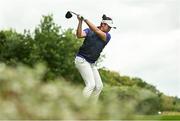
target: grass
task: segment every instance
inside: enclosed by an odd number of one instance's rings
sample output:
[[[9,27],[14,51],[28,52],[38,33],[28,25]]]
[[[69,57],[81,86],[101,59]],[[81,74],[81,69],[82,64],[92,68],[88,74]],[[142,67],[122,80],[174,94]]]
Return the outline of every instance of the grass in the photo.
[[[180,115],[136,115],[134,118],[134,120],[180,120]]]

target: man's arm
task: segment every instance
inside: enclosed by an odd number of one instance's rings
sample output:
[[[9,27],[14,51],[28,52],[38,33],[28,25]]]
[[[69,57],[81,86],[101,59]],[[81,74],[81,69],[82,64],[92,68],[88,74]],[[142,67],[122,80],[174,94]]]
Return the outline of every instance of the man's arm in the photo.
[[[76,36],[79,38],[83,38],[87,35],[86,34],[83,30],[82,32],[82,24],[83,20],[78,16],[77,17],[79,22],[78,25],[76,33]]]
[[[96,33],[102,40],[106,41],[106,33],[102,31],[98,28],[92,23],[88,20],[86,19],[84,20],[87,25],[88,25],[90,29]]]

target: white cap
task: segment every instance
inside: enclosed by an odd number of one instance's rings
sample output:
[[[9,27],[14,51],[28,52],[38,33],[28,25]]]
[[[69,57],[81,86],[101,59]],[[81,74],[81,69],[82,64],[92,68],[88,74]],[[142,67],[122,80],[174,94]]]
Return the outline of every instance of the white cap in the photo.
[[[102,20],[101,24],[102,23],[105,23],[109,25],[107,26],[111,26],[110,27],[115,29],[117,28],[113,25],[113,21],[111,20]]]

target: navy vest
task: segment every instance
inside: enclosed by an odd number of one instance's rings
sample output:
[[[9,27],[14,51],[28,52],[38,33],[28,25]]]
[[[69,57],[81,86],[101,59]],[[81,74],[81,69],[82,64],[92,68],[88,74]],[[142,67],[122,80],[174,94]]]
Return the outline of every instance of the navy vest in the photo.
[[[80,56],[86,59],[86,61],[91,62],[89,63],[94,63],[99,57],[101,52],[102,52],[103,49],[109,41],[105,41],[103,40],[99,37],[98,36],[95,32],[91,31],[89,32],[88,32],[86,36],[82,46],[81,46],[77,55],[78,56]]]

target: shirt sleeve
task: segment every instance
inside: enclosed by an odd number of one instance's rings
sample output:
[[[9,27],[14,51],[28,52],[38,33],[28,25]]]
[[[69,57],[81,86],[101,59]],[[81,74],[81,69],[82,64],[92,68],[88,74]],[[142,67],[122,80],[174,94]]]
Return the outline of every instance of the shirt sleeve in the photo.
[[[86,35],[91,31],[89,30],[91,29],[87,28],[83,30],[86,34]]]
[[[111,38],[111,35],[108,33],[106,33],[106,41],[109,42]]]

